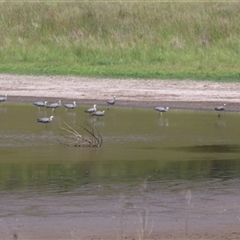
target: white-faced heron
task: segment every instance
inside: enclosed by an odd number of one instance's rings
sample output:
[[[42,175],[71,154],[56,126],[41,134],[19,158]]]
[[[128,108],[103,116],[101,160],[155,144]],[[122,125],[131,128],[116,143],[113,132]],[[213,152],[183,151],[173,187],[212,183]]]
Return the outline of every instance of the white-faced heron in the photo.
[[[218,111],[224,111],[226,106],[226,104],[221,105],[223,106],[219,106],[215,107],[215,110]],[[220,114],[218,114],[218,117],[220,117]]]
[[[106,111],[95,111],[97,112],[93,112],[92,115],[93,116],[98,116],[96,117],[100,116],[104,116],[105,112]]]
[[[66,108],[66,110],[69,109],[74,109],[76,106],[76,101],[72,102],[74,103],[68,103],[63,106]]]
[[[48,108],[52,108],[52,111],[54,111],[54,110],[62,105],[61,100],[57,101],[59,102],[53,103],[52,104],[45,106]]]
[[[0,102],[3,102],[7,100],[7,94],[5,94],[5,95],[0,97]]]
[[[113,99],[111,99],[107,100],[107,104],[110,105],[114,105],[116,101],[116,96],[114,96]],[[109,106],[108,109],[109,111]]]
[[[39,118],[38,117],[37,122],[46,124],[52,122],[52,120],[54,116],[49,116],[51,117],[45,117]]]
[[[154,111],[155,110],[159,112],[160,115],[161,113],[161,117],[163,112],[167,112],[169,109],[169,107],[162,107],[158,106],[160,107],[154,107]]]
[[[37,102],[33,102],[33,105],[37,106],[39,110],[40,108],[41,107],[46,107],[47,103],[47,101],[35,101]]]
[[[84,111],[87,113],[92,113],[97,111],[97,106],[98,105],[94,104],[93,107],[86,110]]]

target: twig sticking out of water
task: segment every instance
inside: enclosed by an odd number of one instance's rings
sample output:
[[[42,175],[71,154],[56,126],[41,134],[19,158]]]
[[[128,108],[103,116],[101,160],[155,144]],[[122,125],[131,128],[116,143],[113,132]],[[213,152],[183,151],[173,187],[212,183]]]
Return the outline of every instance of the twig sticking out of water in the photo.
[[[85,136],[81,134],[76,130],[68,124],[65,121],[64,123],[66,127],[61,127],[61,131],[62,130],[68,133],[70,135],[66,135],[60,134],[62,138],[58,138],[58,139],[63,145],[73,147],[83,147],[81,146],[90,147],[101,147],[103,141],[102,137],[98,131],[93,126],[89,124],[88,128],[80,125],[80,128],[84,130],[85,134],[86,132],[88,134]]]

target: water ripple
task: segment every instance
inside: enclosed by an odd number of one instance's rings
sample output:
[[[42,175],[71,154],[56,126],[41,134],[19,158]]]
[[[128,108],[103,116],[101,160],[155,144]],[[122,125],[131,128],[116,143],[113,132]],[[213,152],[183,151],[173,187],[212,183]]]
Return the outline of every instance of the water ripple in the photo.
[[[47,143],[48,145],[52,142],[56,140],[56,136],[51,132],[47,131],[39,135],[35,133],[25,132],[21,132],[13,131],[15,132],[7,131],[0,131],[1,138],[0,143],[0,147],[17,147],[30,146],[34,146],[43,145]]]

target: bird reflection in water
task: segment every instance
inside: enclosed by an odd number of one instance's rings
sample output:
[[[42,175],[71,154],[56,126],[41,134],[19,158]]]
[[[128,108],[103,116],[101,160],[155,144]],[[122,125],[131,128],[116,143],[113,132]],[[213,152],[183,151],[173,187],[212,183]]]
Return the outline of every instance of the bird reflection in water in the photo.
[[[91,118],[87,121],[91,124],[89,125],[96,126],[104,126],[105,125],[104,121],[100,120],[97,118]]]
[[[158,123],[159,126],[164,127],[168,127],[169,125],[168,119],[166,118],[159,118]]]
[[[215,126],[218,127],[225,127],[226,125],[225,121],[223,120],[217,119],[219,120],[215,122]]]

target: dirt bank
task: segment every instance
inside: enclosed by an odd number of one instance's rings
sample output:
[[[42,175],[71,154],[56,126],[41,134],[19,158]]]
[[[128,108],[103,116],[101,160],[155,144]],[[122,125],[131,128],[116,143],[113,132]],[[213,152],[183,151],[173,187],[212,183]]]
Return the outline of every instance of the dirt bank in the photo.
[[[240,111],[240,83],[220,83],[207,81],[173,80],[159,80],[153,79],[149,80],[123,79],[92,78],[71,76],[26,76],[20,75],[0,74],[0,95],[8,94],[9,101],[32,101],[39,98],[47,100],[55,99],[70,100],[76,100],[79,104],[84,103],[91,103],[106,104],[106,100],[113,96],[117,96],[117,104],[120,106],[129,106],[152,107],[156,105],[163,105],[172,108],[208,109],[212,109],[217,105],[227,103],[227,110],[232,111]]]

